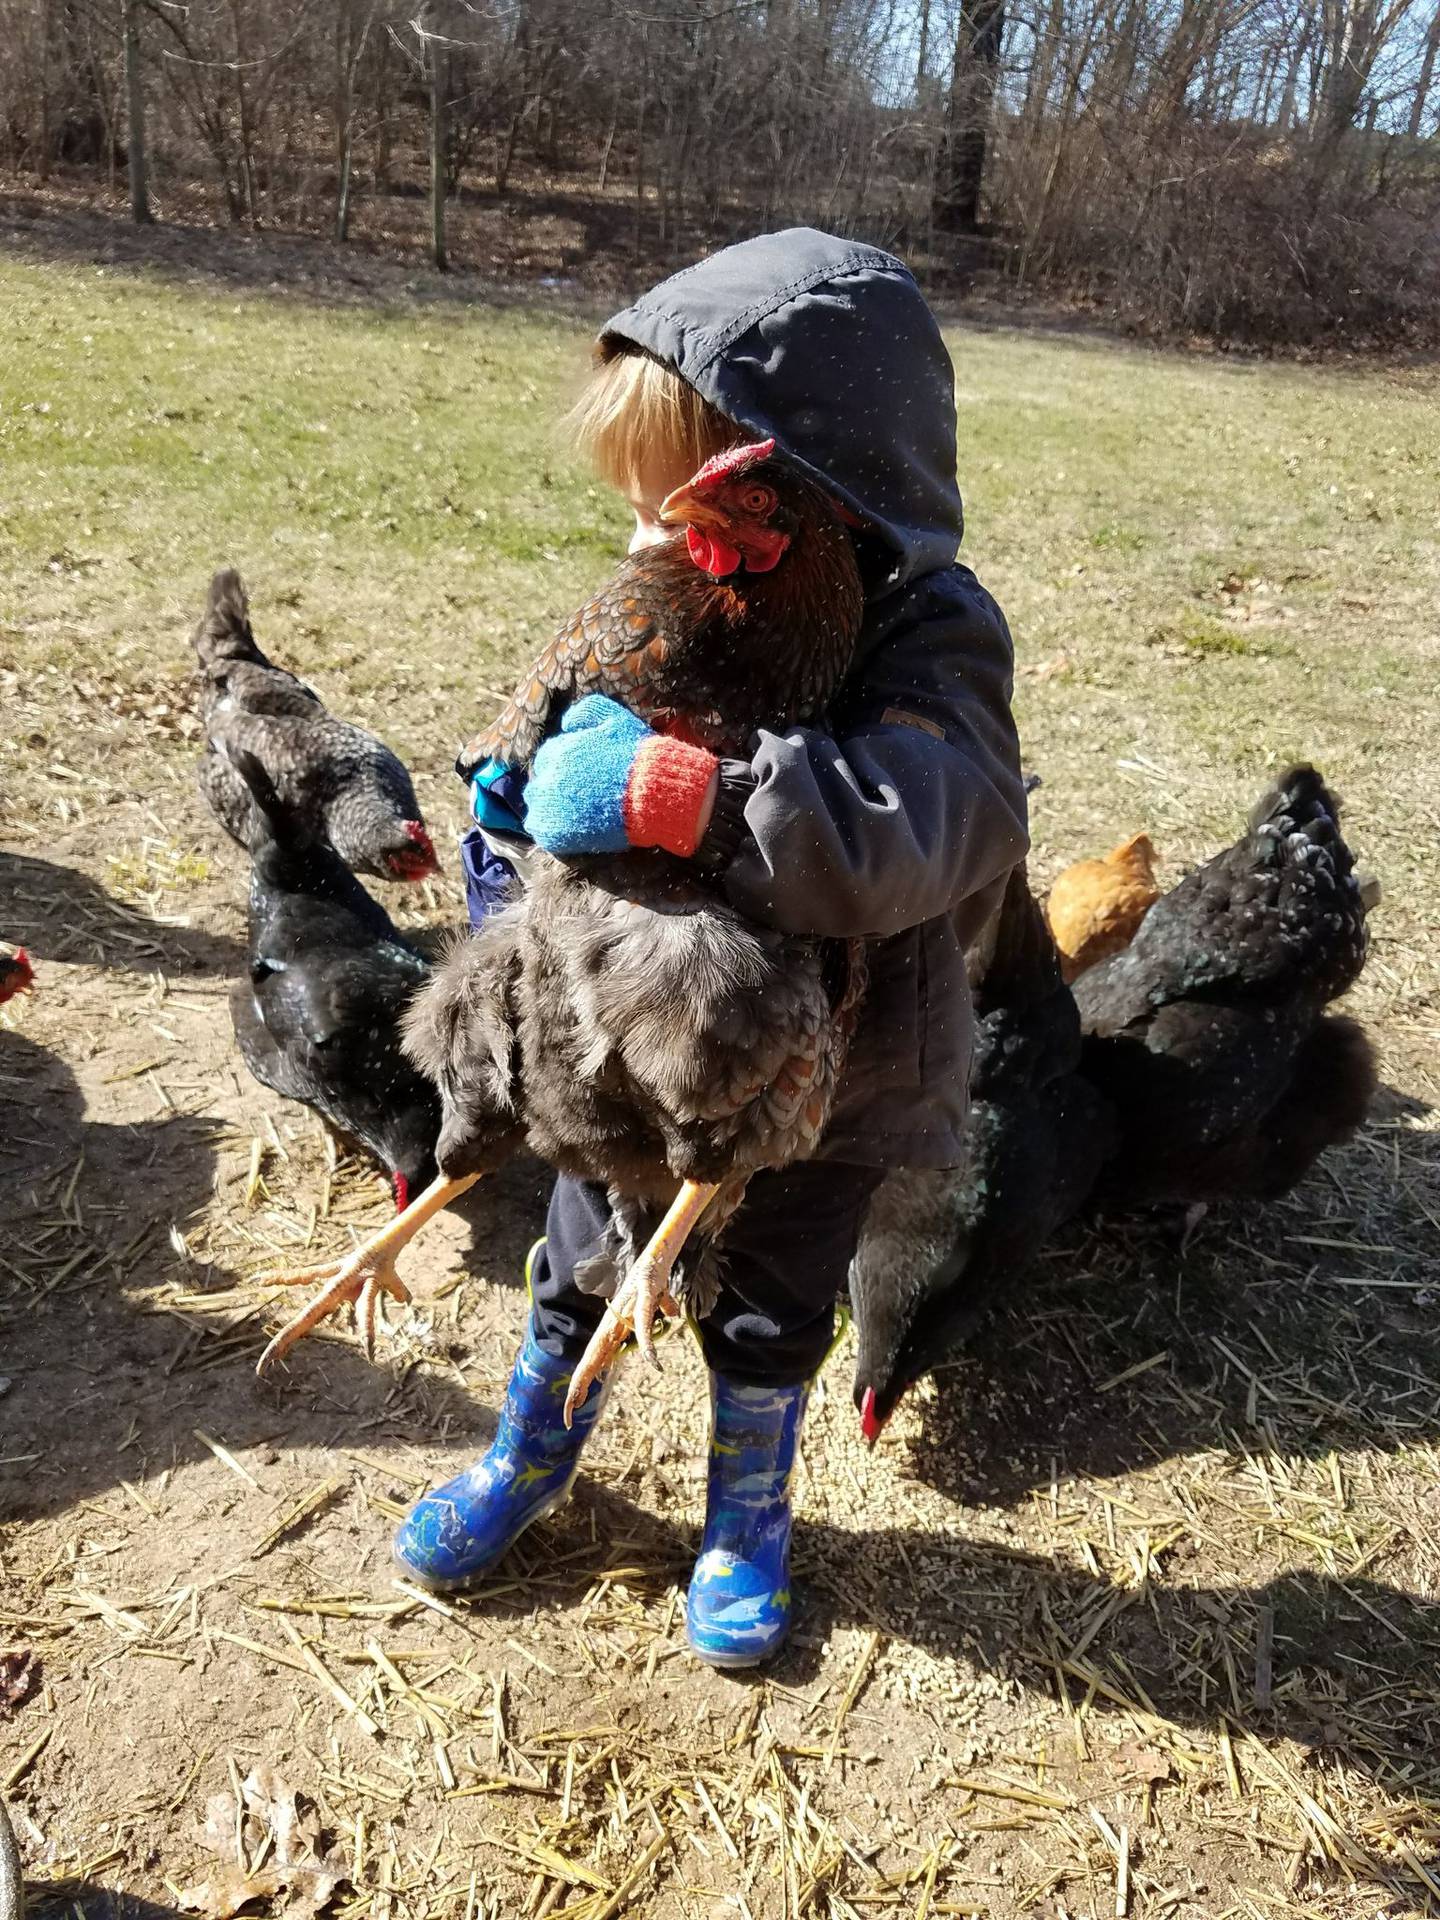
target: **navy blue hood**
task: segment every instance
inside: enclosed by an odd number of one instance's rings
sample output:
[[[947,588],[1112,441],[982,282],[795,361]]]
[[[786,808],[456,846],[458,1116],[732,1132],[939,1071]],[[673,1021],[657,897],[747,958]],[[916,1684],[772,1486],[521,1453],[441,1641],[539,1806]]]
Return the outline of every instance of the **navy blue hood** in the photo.
[[[802,227],[760,236],[728,248],[667,279],[609,322],[599,337],[602,357],[636,345],[666,362],[728,418],[777,444],[859,514],[891,560],[871,589],[885,596],[922,574],[953,564],[964,526],[957,478],[953,367],[934,317],[905,264],[884,251]]]

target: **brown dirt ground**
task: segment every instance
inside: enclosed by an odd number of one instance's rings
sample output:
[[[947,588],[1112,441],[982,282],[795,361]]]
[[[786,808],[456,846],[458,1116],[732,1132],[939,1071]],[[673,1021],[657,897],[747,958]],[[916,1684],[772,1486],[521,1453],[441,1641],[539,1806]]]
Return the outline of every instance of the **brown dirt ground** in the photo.
[[[262,1878],[288,1850],[283,1817],[242,1826],[214,1800],[268,1766],[314,1809],[301,1837],[340,1877],[329,1910],[343,1920],[501,1917],[932,1915],[1341,1917],[1440,1912],[1440,1523],[1435,1000],[1415,983],[1425,915],[1406,950],[1383,946],[1356,1002],[1384,1039],[1386,1090],[1364,1135],[1273,1210],[1211,1214],[1185,1244],[1171,1221],[1077,1233],[962,1362],[916,1393],[872,1455],[859,1446],[843,1348],[818,1389],[800,1482],[795,1645],[763,1678],[725,1678],[696,1667],[682,1640],[683,1588],[702,1513],[702,1372],[686,1340],[669,1340],[658,1377],[633,1364],[570,1507],[530,1535],[501,1582],[470,1603],[430,1606],[394,1586],[386,1542],[406,1503],[486,1444],[524,1306],[516,1275],[544,1211],[541,1170],[520,1166],[432,1231],[408,1264],[418,1301],[373,1369],[343,1331],[308,1343],[273,1381],[252,1373],[275,1297],[247,1277],[271,1261],[340,1246],[387,1210],[373,1173],[329,1155],[317,1122],[248,1083],[233,1054],[223,993],[241,957],[243,881],[188,786],[193,744],[178,685],[93,696],[4,684],[6,732],[86,742],[10,805],[0,866],[5,932],[31,947],[43,990],[0,1014],[0,1651],[32,1649],[42,1669],[28,1696],[10,1703],[0,1664],[0,1788],[14,1809],[36,1912],[174,1911],[240,1855]],[[323,1891],[293,1871],[268,1906],[304,1912]],[[412,914],[454,918],[453,872]],[[438,828],[448,823],[439,773],[422,771],[422,796]],[[213,858],[216,879],[187,878],[194,853]]]

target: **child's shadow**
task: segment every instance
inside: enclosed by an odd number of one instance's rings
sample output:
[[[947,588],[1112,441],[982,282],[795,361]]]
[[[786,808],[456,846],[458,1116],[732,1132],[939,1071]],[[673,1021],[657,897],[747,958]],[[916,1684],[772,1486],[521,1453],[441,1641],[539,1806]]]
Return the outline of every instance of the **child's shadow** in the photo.
[[[802,1521],[794,1543],[797,1638],[765,1669],[724,1675],[724,1684],[812,1688],[819,1679],[837,1680],[834,1635],[841,1629],[877,1629],[882,1642],[953,1659],[1054,1701],[1063,1682],[1069,1711],[1084,1703],[1101,1726],[1108,1720],[1145,1747],[1165,1772],[1165,1724],[1194,1730],[1220,1771],[1222,1731],[1247,1772],[1262,1770],[1266,1759],[1249,1744],[1294,1739],[1317,1771],[1338,1762],[1372,1778],[1379,1789],[1407,1802],[1440,1794],[1440,1757],[1433,1684],[1440,1647],[1440,1605],[1363,1577],[1339,1579],[1306,1569],[1251,1585],[1223,1586],[1154,1580],[1126,1587],[1030,1553],[909,1528],[855,1529]],[[474,1618],[522,1619],[576,1607],[601,1573],[623,1567],[630,1590],[657,1611],[671,1586],[685,1584],[698,1544],[695,1533],[582,1476],[568,1518],[542,1523],[518,1545],[493,1586],[469,1601],[452,1601]],[[861,1694],[845,1742],[864,1751],[886,1737]],[[814,1737],[825,1736],[843,1686],[824,1688]],[[1088,1765],[1109,1767],[1111,1743],[1093,1742]]]

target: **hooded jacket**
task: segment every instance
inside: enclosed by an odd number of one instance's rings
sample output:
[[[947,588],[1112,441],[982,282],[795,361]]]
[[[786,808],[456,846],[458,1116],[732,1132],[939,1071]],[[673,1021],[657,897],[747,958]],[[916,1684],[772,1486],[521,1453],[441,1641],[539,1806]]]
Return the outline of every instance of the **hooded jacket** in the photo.
[[[761,731],[749,762],[727,760],[701,858],[720,871],[729,900],[752,919],[790,932],[867,938],[870,981],[844,1081],[822,1150],[825,1157],[863,1165],[943,1168],[961,1163],[973,1024],[963,953],[995,905],[1005,877],[1027,851],[1026,805],[1010,703],[1013,669],[1010,636],[999,607],[955,557],[962,533],[952,366],[935,320],[907,268],[889,253],[806,229],[790,229],[732,246],[663,282],[609,322],[599,338],[602,357],[637,346],[666,362],[731,420],[776,444],[856,513],[868,606],[856,661],[830,715],[830,730]]]

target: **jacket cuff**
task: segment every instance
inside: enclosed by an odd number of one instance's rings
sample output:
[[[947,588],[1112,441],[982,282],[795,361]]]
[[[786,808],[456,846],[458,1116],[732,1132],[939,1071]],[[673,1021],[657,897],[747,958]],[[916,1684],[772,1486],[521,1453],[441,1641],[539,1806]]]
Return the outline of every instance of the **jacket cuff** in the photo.
[[[718,787],[708,827],[695,853],[697,864],[706,870],[717,871],[729,866],[750,834],[745,815],[746,806],[760,784],[751,764],[745,760],[721,759]]]

